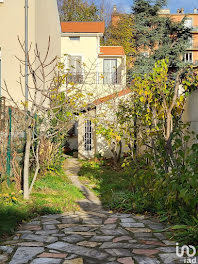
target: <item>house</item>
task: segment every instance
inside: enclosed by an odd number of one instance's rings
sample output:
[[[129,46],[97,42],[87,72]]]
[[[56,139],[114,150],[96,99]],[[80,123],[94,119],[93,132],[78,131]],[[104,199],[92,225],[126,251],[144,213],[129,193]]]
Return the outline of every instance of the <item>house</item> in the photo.
[[[19,78],[21,77],[20,70],[20,63],[18,59],[24,60],[25,55],[20,46],[18,39],[18,36],[22,44],[24,43],[25,35],[25,8],[24,10],[25,0],[0,0],[0,38],[1,60],[0,78],[1,82],[0,87],[4,88],[4,82],[5,80],[10,93],[16,102],[24,101],[24,97],[19,83]],[[49,39],[50,36],[50,46],[48,60],[51,60],[57,56],[60,57],[61,53],[61,33],[58,9],[56,0],[35,0],[29,2],[28,14],[29,13],[28,29],[29,47],[31,46],[30,57],[33,58],[34,54],[34,50],[37,44],[41,56],[45,56],[48,45]],[[7,97],[6,92],[1,88],[1,95]],[[21,69],[24,73],[24,68]]]
[[[98,141],[98,136],[96,135],[95,126],[91,119],[95,117],[98,113],[98,107],[94,102],[99,102],[100,99],[113,94],[118,93],[126,88],[126,58],[123,47],[119,46],[101,46],[100,41],[104,34],[105,26],[104,22],[61,22],[61,28],[62,32],[61,39],[61,53],[65,69],[68,74],[66,85],[71,82],[80,87],[83,92],[91,94],[93,95],[88,99],[93,103],[89,108],[84,110],[84,115],[79,116],[78,126],[73,129],[72,137],[68,138],[69,144],[71,149],[77,149],[79,157],[84,158],[91,158],[98,153],[100,153],[105,148]]]

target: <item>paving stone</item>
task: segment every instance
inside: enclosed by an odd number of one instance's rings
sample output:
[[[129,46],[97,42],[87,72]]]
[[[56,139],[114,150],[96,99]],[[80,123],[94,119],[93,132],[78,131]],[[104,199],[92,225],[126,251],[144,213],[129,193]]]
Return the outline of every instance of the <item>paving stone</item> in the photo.
[[[129,231],[135,233],[147,233],[152,232],[152,230],[147,228],[125,228]]]
[[[94,224],[101,225],[102,223],[102,219],[100,218],[85,218],[84,220],[83,218],[83,223],[88,224]]]
[[[12,247],[8,246],[0,246],[0,251],[2,251],[9,254],[12,253],[13,249]]]
[[[23,227],[22,225],[21,230],[25,230],[34,231],[41,230],[41,227],[38,225],[39,226],[35,225],[37,226],[26,225],[24,226]]]
[[[32,264],[57,264],[61,263],[62,260],[60,259],[46,258],[38,258],[34,259],[31,263]]]
[[[134,249],[133,252],[135,254],[141,255],[145,255],[149,257],[151,256],[159,253],[159,250],[155,249]]]
[[[36,220],[26,223],[26,225],[32,225],[30,226],[36,225],[40,225],[41,221],[39,220]]]
[[[159,241],[154,241],[142,240],[138,242],[145,244],[146,245],[150,245],[163,246],[167,246],[165,244]]]
[[[67,260],[74,259],[78,258],[79,257],[75,254],[71,254],[70,256],[66,257]]]
[[[62,258],[60,259],[65,258],[66,258],[68,254],[60,253],[52,253],[44,252],[36,257],[41,258]]]
[[[158,239],[163,240],[167,238],[161,233],[154,233],[154,237],[155,235]]]
[[[45,230],[52,230],[56,229],[56,226],[54,225],[47,225],[43,224],[44,231]]]
[[[106,229],[116,229],[116,226],[118,225],[114,224],[107,224],[103,227]]]
[[[120,236],[122,237],[117,237],[114,239],[113,240],[114,243],[123,241],[127,241],[131,240],[131,237],[129,236]]]
[[[56,224],[60,224],[60,221],[54,220],[48,221],[48,219],[45,220],[44,221],[43,219],[42,224],[49,225]]]
[[[115,218],[116,217],[121,218],[125,218],[133,216],[130,214],[124,214],[120,213],[122,214],[115,214]],[[112,216],[110,217],[114,217],[114,215]]]
[[[106,235],[111,235],[115,236],[120,235],[128,235],[129,233],[125,230],[121,228],[116,229],[114,230],[110,230],[103,228],[101,228],[101,231]]]
[[[105,225],[108,224],[112,224],[116,223],[118,218],[114,217],[116,218],[110,218],[106,219],[104,223]]]
[[[142,238],[148,239],[146,238],[152,237],[152,233],[151,232],[149,233],[150,232],[146,233],[136,232],[138,233],[134,233],[135,238],[139,238],[144,239]]]
[[[66,228],[74,226],[78,226],[80,224],[59,224],[56,226],[60,229]]]
[[[86,239],[82,236],[80,235],[72,235],[62,238],[62,240],[68,242],[73,243],[80,242]]]
[[[158,249],[163,252],[167,253],[171,253],[174,252],[175,254],[176,250],[176,247],[159,247]]]
[[[133,227],[135,228],[138,227],[136,228],[141,227],[139,228],[144,227],[146,226],[142,223],[121,223],[121,226],[129,228],[133,228]]]
[[[71,234],[69,235],[76,234],[84,236],[93,236],[97,234],[94,232],[84,232],[72,231],[74,232],[70,231],[66,231],[63,233],[67,234]]]
[[[42,219],[46,219],[45,218],[49,219],[53,219],[60,218],[60,214],[48,214],[50,215],[41,216]]]
[[[128,243],[115,243],[109,242],[105,242],[99,247],[103,249],[105,248],[106,249],[110,249],[108,248],[113,249],[111,248],[115,249],[120,248],[124,248],[128,249],[129,248],[133,248],[133,245]]]
[[[165,227],[161,224],[154,223],[156,224],[148,224],[148,226],[154,230],[163,230],[164,228]]]
[[[78,243],[77,244],[77,245],[82,246],[94,248],[95,247],[101,245],[101,243],[87,241],[83,241]]]
[[[162,242],[167,245],[170,246],[174,245],[175,246],[176,246],[176,242],[167,240],[163,240]]]
[[[61,219],[62,223],[65,224],[71,224],[80,223],[80,218],[78,217],[73,217],[75,218],[69,217],[65,217]]]
[[[96,212],[87,211],[87,214],[90,215],[94,215],[102,218],[106,218],[107,216],[108,215]]]
[[[61,241],[57,242],[48,246],[47,247],[47,248],[60,250],[69,253],[77,253],[78,251],[78,254],[84,256],[97,259],[99,260],[103,260],[109,256],[107,254],[102,252],[95,249],[90,249],[85,247],[79,246],[64,242],[59,242]]]
[[[119,258],[116,260],[120,263],[125,264],[134,264],[134,260],[130,257],[126,257],[128,258]]]
[[[16,246],[30,247],[40,247],[44,246],[44,243],[42,242],[21,242],[16,244],[18,245]]]
[[[65,234],[52,234],[52,236],[57,237],[65,237]]]
[[[36,235],[44,235],[45,236],[54,234],[58,233],[58,230],[43,230],[35,232]]]
[[[133,257],[137,262],[139,264],[160,264],[160,261],[155,258],[152,258],[140,256],[135,255],[137,256],[133,256]]]
[[[101,242],[106,242],[111,240],[115,237],[113,236],[93,236],[90,240],[90,241]]]
[[[182,260],[182,258],[177,257],[176,253],[166,253],[162,254],[159,254],[160,257],[164,264],[172,264],[177,262],[175,261]],[[184,264],[184,261],[183,262]]]
[[[90,227],[84,226],[73,226],[75,227],[70,227],[66,228],[62,231],[67,232],[73,231],[72,232],[74,231],[85,232],[90,230]]]
[[[83,264],[83,259],[81,258],[76,258],[78,259],[66,260],[62,263],[64,264]]]
[[[105,251],[109,254],[113,256],[118,256],[116,257],[122,256],[120,257],[124,256],[122,257],[132,256],[132,254],[129,250],[125,249],[105,249]]]
[[[38,254],[43,252],[44,250],[44,248],[42,247],[19,247],[15,253],[12,259],[9,264],[19,264],[28,263],[28,261],[32,260],[34,256],[36,256]]]
[[[145,216],[143,215],[135,215],[132,217],[139,220],[144,220],[145,218]],[[142,222],[143,222],[144,221],[142,221]]]
[[[58,239],[55,237],[46,236],[38,235],[28,234],[24,234],[21,238],[25,240],[29,240],[41,242],[52,243],[57,241]]]
[[[121,218],[121,222],[124,223],[132,223],[137,222],[132,218]]]

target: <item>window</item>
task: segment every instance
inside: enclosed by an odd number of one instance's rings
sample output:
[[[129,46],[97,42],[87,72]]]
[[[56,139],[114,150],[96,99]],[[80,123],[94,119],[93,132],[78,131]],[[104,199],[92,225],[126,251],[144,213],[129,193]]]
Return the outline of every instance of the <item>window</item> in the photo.
[[[186,18],[184,22],[184,26],[188,28],[192,28],[193,24],[192,21],[193,23],[192,18]]]
[[[79,84],[83,82],[82,67],[82,57],[80,56],[69,56],[68,59],[68,71],[69,73],[67,77],[67,82],[70,82],[79,83]]]
[[[84,140],[85,138],[85,144],[84,146],[86,151],[91,151],[92,149],[92,122],[90,120],[86,120],[85,123],[85,135]]]
[[[117,59],[104,59],[103,70],[104,80],[104,84],[116,84],[117,82]]]
[[[78,36],[70,36],[69,39],[72,40],[76,41],[80,41],[80,37]]]
[[[193,41],[192,36],[188,38],[188,47],[189,49],[192,48],[193,44]]]
[[[184,54],[184,60],[183,58],[184,62],[188,63],[192,63],[193,61],[193,57],[192,52],[189,52]]]

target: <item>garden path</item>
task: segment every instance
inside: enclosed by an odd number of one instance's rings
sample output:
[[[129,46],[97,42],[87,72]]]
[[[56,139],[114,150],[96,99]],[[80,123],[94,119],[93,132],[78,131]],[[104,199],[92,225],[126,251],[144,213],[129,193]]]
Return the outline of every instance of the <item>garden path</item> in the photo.
[[[78,201],[82,211],[74,212],[69,212],[57,215],[48,215],[39,217],[30,222],[23,225],[16,233],[12,240],[4,242],[0,247],[0,263],[21,264],[25,263],[32,264],[135,264],[158,264],[162,263],[165,264],[184,263],[184,260],[176,258],[175,243],[167,239],[164,234],[160,231],[165,227],[154,219],[143,216],[133,214],[115,213],[103,210],[100,200],[88,189],[80,183],[77,176],[80,168],[79,162],[72,158],[65,161],[65,171],[75,186],[81,189],[87,199]]]

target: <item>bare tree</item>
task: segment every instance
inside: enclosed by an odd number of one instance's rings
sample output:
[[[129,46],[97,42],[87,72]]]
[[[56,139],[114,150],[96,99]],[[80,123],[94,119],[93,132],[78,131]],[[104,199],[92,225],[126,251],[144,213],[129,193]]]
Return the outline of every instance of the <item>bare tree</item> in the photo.
[[[60,133],[64,131],[65,135],[73,125],[77,111],[79,111],[81,104],[84,104],[82,95],[79,89],[75,87],[73,83],[67,83],[66,81],[68,74],[64,72],[64,68],[57,58],[50,59],[49,53],[50,49],[50,38],[45,55],[44,56],[39,52],[37,44],[33,53],[30,47],[28,54],[29,84],[28,87],[28,101],[25,100],[23,81],[25,76],[23,72],[25,61],[18,58],[21,64],[21,68],[20,70],[21,76],[19,81],[23,97],[24,110],[15,100],[5,82],[5,90],[11,101],[13,106],[20,111],[23,116],[21,122],[25,122],[25,148],[23,174],[23,184],[24,198],[28,200],[40,169],[39,151],[42,139],[45,138],[51,139],[55,137]],[[31,183],[29,183],[30,159],[32,153],[35,166],[33,179]],[[25,55],[24,45],[19,41],[22,51]]]

